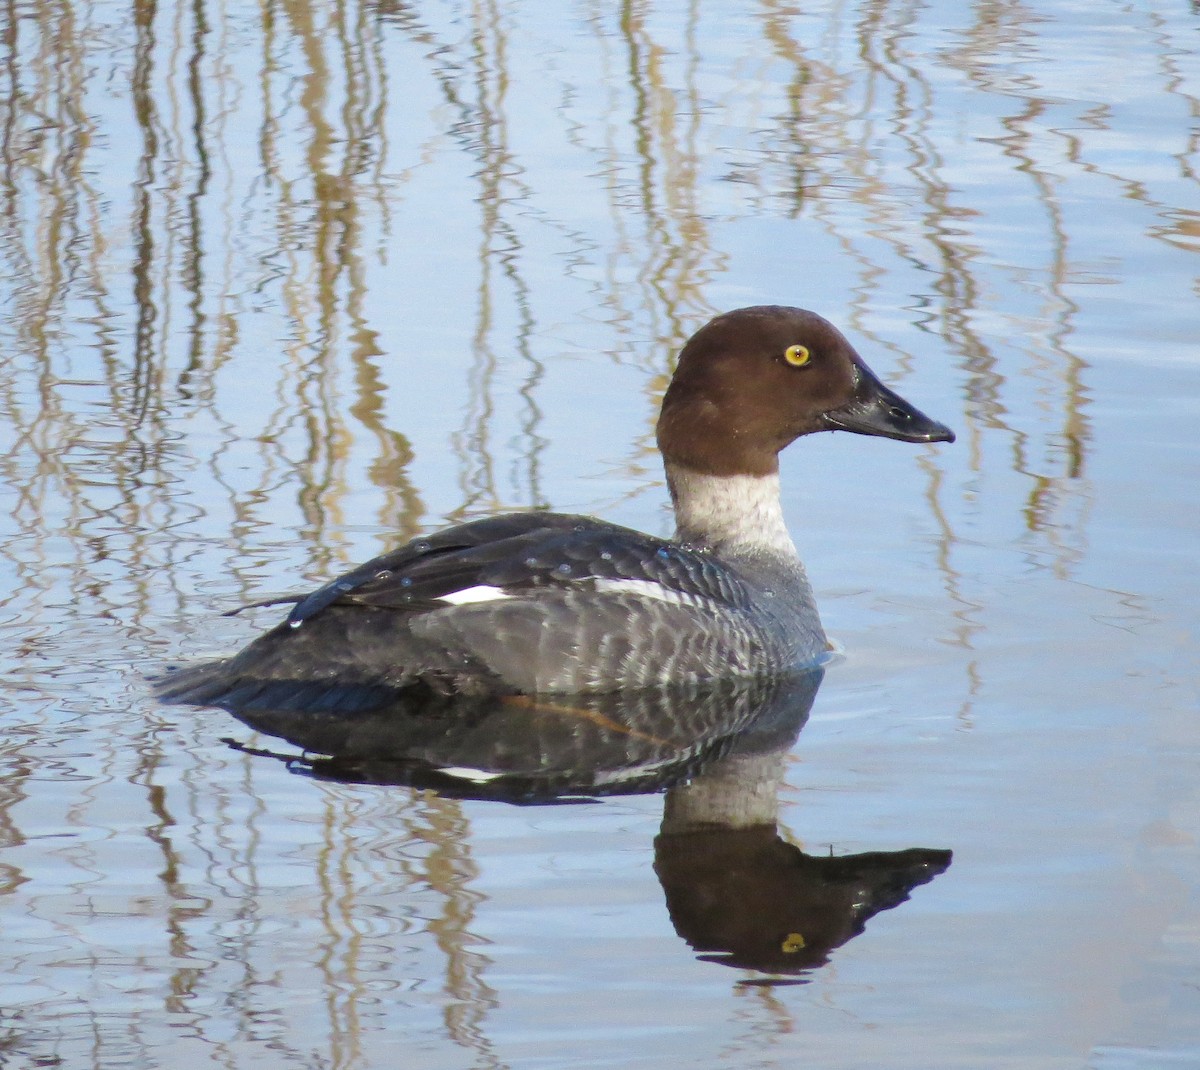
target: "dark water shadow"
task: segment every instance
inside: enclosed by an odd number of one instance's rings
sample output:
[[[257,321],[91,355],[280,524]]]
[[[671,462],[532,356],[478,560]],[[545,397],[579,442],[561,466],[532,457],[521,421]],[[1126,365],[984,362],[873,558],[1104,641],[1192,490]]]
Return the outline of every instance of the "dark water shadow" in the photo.
[[[675,930],[703,960],[780,976],[742,983],[802,983],[804,973],[826,964],[832,951],[862,933],[871,916],[906,902],[912,889],[933,879],[951,865],[951,851],[925,848],[824,857],[807,854],[783,838],[778,827],[778,792],[790,753],[808,717],[824,672],[819,669],[775,679],[617,695],[419,699],[401,694],[366,711],[326,713],[256,706],[230,711],[248,726],[303,748],[302,756],[252,750],[285,762],[292,772],[325,781],[431,789],[446,797],[536,805],[575,803],[607,796],[666,792],[663,821],[654,843],[655,867]]]

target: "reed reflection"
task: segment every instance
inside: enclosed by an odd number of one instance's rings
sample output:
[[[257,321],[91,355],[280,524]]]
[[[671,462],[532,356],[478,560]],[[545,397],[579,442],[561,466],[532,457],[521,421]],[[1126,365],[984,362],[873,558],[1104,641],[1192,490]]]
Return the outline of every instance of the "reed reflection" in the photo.
[[[291,482],[318,554],[336,555],[357,438],[379,439],[378,463],[364,466],[378,478],[387,522],[410,527],[423,509],[405,469],[412,452],[402,435],[379,427],[378,333],[366,322],[363,208],[381,215],[386,199],[379,23],[360,5],[339,5],[315,15],[291,6],[280,20],[267,8],[247,21],[225,9],[137,3],[128,11],[102,6],[11,11],[0,139],[4,209],[0,219],[0,257],[10,270],[16,356],[0,368],[3,413],[18,434],[18,447],[0,461],[37,464],[34,478],[12,477],[35,506],[19,518],[35,537],[61,497],[72,515],[68,533],[85,573],[101,541],[108,558],[144,563],[156,577],[175,540],[141,536],[189,527],[224,501],[234,518],[229,569],[236,574],[253,551],[238,541],[264,505]],[[195,459],[174,448],[182,422],[216,425],[216,447]],[[121,127],[100,86],[127,84],[128,120]],[[247,426],[238,393],[251,380],[260,394],[259,426]],[[97,518],[111,513],[115,494],[125,530],[97,532]],[[282,311],[288,319],[265,344],[261,322]],[[344,362],[354,374],[358,397],[343,398]],[[139,616],[147,615],[150,592],[138,585]]]

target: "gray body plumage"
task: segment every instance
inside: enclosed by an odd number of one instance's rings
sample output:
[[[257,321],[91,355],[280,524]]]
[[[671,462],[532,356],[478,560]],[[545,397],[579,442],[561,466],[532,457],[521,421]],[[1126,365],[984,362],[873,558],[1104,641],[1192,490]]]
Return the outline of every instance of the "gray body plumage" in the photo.
[[[598,693],[681,685],[778,672],[820,662],[826,646],[806,577],[797,558],[758,545],[720,557],[709,547],[693,547],[587,518],[549,513],[522,513],[496,517],[450,528],[374,559],[298,601],[287,620],[228,660],[179,672],[162,683],[161,694],[170,701],[243,705],[268,689],[279,704],[289,689],[296,704],[356,704],[367,697],[419,686],[435,693]]]

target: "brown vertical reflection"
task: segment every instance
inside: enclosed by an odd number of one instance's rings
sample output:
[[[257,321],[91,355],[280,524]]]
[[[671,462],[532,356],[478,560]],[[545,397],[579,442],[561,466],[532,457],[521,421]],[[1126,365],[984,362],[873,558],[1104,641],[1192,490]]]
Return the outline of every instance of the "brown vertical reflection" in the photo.
[[[322,977],[321,996],[327,1014],[329,1042],[328,1060],[331,1070],[357,1065],[362,1055],[359,1005],[364,989],[360,968],[361,938],[355,926],[358,898],[350,852],[346,846],[355,842],[345,808],[337,797],[326,795],[322,824],[322,842],[316,863],[320,919],[326,936],[315,955],[315,964]]]
[[[1045,298],[1039,317],[1050,325],[1044,346],[1032,341],[1027,351],[1041,406],[1052,420],[1057,412],[1061,429],[1058,443],[1051,443],[1044,456],[1031,455],[1036,446],[1020,428],[1010,428],[996,402],[988,414],[991,425],[1004,427],[1012,435],[1013,469],[1031,481],[1023,516],[1028,530],[1039,535],[1051,549],[1051,565],[1057,576],[1066,577],[1083,556],[1086,536],[1083,525],[1091,506],[1091,486],[1085,475],[1092,434],[1087,412],[1088,394],[1083,380],[1087,364],[1072,351],[1069,343],[1078,306],[1067,294],[1072,270],[1069,236],[1057,190],[1061,180],[1039,144],[1051,103],[1036,96],[1036,85],[1031,81],[1023,83],[1020,109],[1000,120],[1008,133],[999,141],[1004,155],[1015,163],[1013,174],[1024,176],[1033,187],[1033,201],[1044,220],[1046,233]],[[977,7],[978,16],[961,50],[949,58],[983,91],[990,85],[989,67],[996,55],[1016,46],[1025,35],[1031,12],[1017,0],[995,0]],[[1076,139],[1069,134],[1063,136],[1070,150]]]
[[[6,86],[0,141],[3,196],[0,200],[0,246],[7,303],[6,323],[17,343],[0,364],[16,373],[18,364],[35,365],[46,389],[54,389],[52,367],[69,290],[73,287],[84,301],[97,306],[101,281],[86,257],[96,246],[99,238],[92,226],[96,200],[87,163],[96,130],[82,103],[88,73],[87,46],[70,5],[55,5],[26,11],[9,4],[3,26],[3,68]]]
[[[441,916],[429,922],[429,928],[445,958],[446,969],[443,985],[448,999],[443,1015],[447,1035],[457,1044],[474,1053],[482,1066],[499,1068],[502,1064],[485,1029],[488,1012],[499,1005],[498,995],[485,980],[484,971],[490,960],[476,948],[482,941],[470,931],[476,909],[483,897],[470,887],[479,874],[470,849],[470,829],[460,803],[428,794],[425,798],[425,828],[414,827],[414,833],[430,845],[425,861],[425,877],[431,887],[439,893],[444,908]]]
[[[617,32],[624,51],[624,84],[629,97],[628,107],[614,97],[611,106],[610,150],[604,166],[615,174],[620,174],[617,125],[632,122],[634,174],[627,182],[636,198],[637,215],[624,209],[625,182],[610,184],[610,203],[618,238],[609,274],[610,300],[621,319],[633,318],[635,308],[645,308],[666,321],[655,325],[652,334],[661,347],[673,351],[699,321],[715,312],[703,296],[706,285],[723,267],[721,256],[714,251],[699,204],[697,185],[699,158],[697,139],[703,115],[696,79],[702,60],[695,36],[700,16],[698,0],[689,2],[683,46],[686,51],[685,80],[679,93],[670,89],[663,70],[667,55],[679,49],[679,42],[660,43],[651,36],[646,25],[647,6],[640,0],[623,0],[619,6]],[[622,298],[617,280],[622,260],[634,262],[638,289],[628,300]],[[594,19],[598,34],[604,32],[604,20],[597,15]],[[627,233],[626,226],[632,222],[641,230],[636,235]]]
[[[536,394],[546,371],[531,342],[536,322],[523,262],[525,241],[520,224],[534,192],[524,178],[524,169],[511,146],[508,92],[510,83],[509,19],[502,5],[481,1],[470,6],[465,49],[423,27],[406,4],[377,4],[379,12],[422,46],[431,61],[431,75],[456,118],[447,131],[474,162],[480,224],[478,300],[463,420],[451,441],[459,460],[462,505],[450,514],[456,517],[518,505],[539,506],[546,504],[541,475],[541,457],[547,443],[540,429],[543,416]],[[518,361],[520,372],[516,388],[518,436],[512,443],[496,441],[505,411],[506,375]],[[496,471],[496,458],[512,446],[516,452],[508,472]],[[556,225],[553,221],[538,217],[539,224]]]
[[[602,116],[597,127],[582,126],[569,132],[570,143],[594,160],[608,208],[611,235],[599,251],[603,307],[620,336],[628,339],[626,359],[634,360],[646,370],[646,426],[625,454],[623,470],[638,478],[634,497],[656,484],[659,468],[653,428],[677,350],[693,330],[716,311],[704,295],[708,285],[725,267],[725,255],[714,247],[700,199],[701,136],[706,109],[698,87],[704,58],[697,36],[701,21],[701,4],[692,0],[685,5],[683,34],[659,42],[647,25],[649,6],[640,0],[625,0],[617,7],[591,4],[587,20],[602,70]]]
[[[906,43],[910,26],[924,10],[924,4],[877,1],[865,4],[856,30],[862,59],[871,75],[870,98],[889,102],[878,109],[887,119],[888,132],[904,150],[907,173],[917,186],[923,211],[921,235],[927,248],[913,247],[895,213],[909,206],[891,197],[873,165],[868,143],[875,134],[873,123],[864,124],[863,141],[853,153],[855,176],[860,186],[853,194],[870,222],[870,235],[892,247],[902,260],[921,262],[941,300],[938,306],[939,334],[948,342],[966,373],[965,389],[973,412],[991,426],[1000,422],[999,398],[1003,383],[994,353],[972,325],[981,291],[973,273],[972,258],[976,251],[958,240],[953,188],[943,175],[944,163],[932,126],[935,92],[922,68],[910,61]],[[979,604],[968,593],[955,563],[954,548],[957,538],[941,499],[944,491],[943,463],[935,451],[926,451],[919,463],[927,478],[925,497],[937,527],[937,559],[945,591],[954,609],[953,642],[970,651],[981,628]],[[854,249],[855,258],[862,266],[854,307],[856,321],[874,298],[885,273],[876,266],[876,259]],[[969,723],[978,686],[978,667],[973,661],[965,670],[968,690],[958,714],[961,723]],[[981,468],[980,429],[976,420],[967,419],[965,428],[971,444],[973,469]],[[897,352],[900,381],[912,367],[912,357]]]
[[[1047,297],[1043,314],[1052,325],[1047,337],[1049,355],[1034,349],[1030,353],[1036,376],[1049,384],[1047,406],[1061,411],[1060,457],[1030,457],[1027,436],[1021,433],[1014,434],[1014,468],[1032,480],[1024,515],[1027,528],[1044,536],[1054,549],[1053,568],[1057,576],[1065,578],[1085,554],[1085,535],[1081,525],[1091,507],[1091,487],[1084,474],[1092,435],[1087,413],[1088,396],[1082,380],[1087,364],[1073,353],[1068,344],[1078,306],[1065,292],[1070,272],[1069,240],[1054,180],[1032,151],[1033,129],[1043,107],[1039,101],[1030,101],[1023,113],[1004,121],[1011,134],[1004,142],[1004,153],[1018,162],[1017,171],[1028,176],[1037,191],[1037,202],[1044,212],[1051,237]],[[1058,472],[1046,472],[1042,465],[1058,467]],[[1072,498],[1079,499],[1078,509],[1069,506]]]
[[[318,8],[291,0],[280,4],[286,23],[304,59],[304,68],[300,76],[299,107],[304,116],[304,183],[282,182],[287,194],[280,203],[289,216],[289,229],[295,226],[310,243],[311,259],[291,253],[291,267],[284,286],[290,317],[297,326],[297,341],[287,346],[295,377],[295,395],[281,397],[290,424],[293,418],[304,428],[305,451],[299,462],[299,500],[315,555],[314,564],[322,571],[332,570],[343,557],[331,543],[345,520],[339,505],[348,490],[344,478],[345,462],[351,444],[336,387],[337,283],[346,263],[345,224],[353,212],[353,188],[330,168],[335,130],[326,110],[334,107],[337,97],[325,51],[342,35],[341,4]],[[312,224],[303,224],[297,216],[311,213]],[[291,192],[298,187],[309,195],[297,197]]]
[[[188,306],[191,312],[187,369],[197,368],[203,357],[205,345],[205,300],[202,209],[211,179],[211,169],[205,135],[208,108],[203,84],[206,39],[210,31],[204,0],[193,0],[191,5],[192,19],[192,34],[190,52],[187,64],[187,89],[193,117],[191,130],[195,169],[194,187],[186,194],[187,226],[182,283],[189,296]]]
[[[157,350],[155,328],[158,312],[155,302],[156,279],[154,275],[155,252],[152,201],[156,180],[159,146],[158,119],[152,82],[154,49],[156,44],[154,22],[157,6],[156,0],[135,0],[133,11],[135,36],[131,94],[135,118],[143,140],[134,187],[135,202],[133,223],[135,254],[132,272],[135,316],[132,382],[134,412],[143,416],[149,400],[149,391],[154,357]]]
[[[535,395],[545,369],[532,350],[531,337],[535,324],[529,288],[522,269],[524,241],[514,218],[515,211],[532,193],[510,146],[508,89],[510,80],[508,30],[502,6],[491,0],[471,4],[469,73],[474,99],[463,107],[462,136],[477,164],[478,193],[475,199],[480,212],[479,281],[472,361],[462,427],[453,439],[460,458],[462,503],[455,516],[498,510],[510,503],[535,507],[547,504],[541,487],[540,464],[546,442],[539,429],[543,417]],[[521,363],[520,401],[521,454],[504,486],[516,487],[517,503],[511,503],[493,466],[499,445],[493,441],[498,416],[497,393],[502,366],[496,341],[498,312],[507,303],[515,316],[514,337],[501,345],[514,351]]]
[[[343,165],[344,180],[355,185],[345,223],[346,283],[349,355],[353,365],[356,396],[348,411],[376,438],[378,453],[368,470],[369,478],[385,493],[381,521],[405,536],[414,534],[425,505],[407,473],[414,453],[407,437],[384,422],[384,387],[378,360],[386,356],[378,341],[378,333],[366,322],[365,301],[368,291],[364,255],[365,236],[361,221],[360,201],[367,198],[385,223],[388,215],[382,169],[387,151],[384,124],[386,117],[386,64],[382,53],[379,27],[368,8],[360,6],[351,10],[342,39],[343,68],[352,73],[342,116],[351,135]]]
[[[203,1034],[218,1054],[218,1064],[231,1067],[244,1065],[246,1051],[265,1046],[282,1066],[311,1067],[313,1053],[306,1033],[298,1036],[293,1019],[278,1010],[287,1002],[263,1004],[263,994],[277,991],[280,962],[262,949],[276,946],[280,905],[273,892],[277,887],[262,877],[262,868],[282,860],[272,844],[280,829],[277,816],[271,814],[253,758],[243,755],[231,761],[225,777],[216,780],[217,791],[202,767],[190,771],[186,778],[191,834],[191,861],[204,875],[203,888],[209,892],[212,912],[208,925],[220,924],[228,935],[216,944],[220,961],[212,963],[197,982],[197,1004],[183,1007],[182,1014],[190,1010],[198,1036]],[[214,966],[233,981],[222,995],[224,1028],[218,1037],[207,1035],[211,1012],[202,998],[212,992]],[[323,857],[312,862],[316,901],[325,902]],[[211,955],[214,947],[210,944],[204,950]],[[327,833],[326,840],[338,840]]]
[[[28,568],[27,556],[42,551],[47,534],[68,539],[78,560],[69,581],[80,605],[93,605],[100,614],[145,597],[145,590],[124,573],[112,584],[104,582],[114,561],[130,544],[139,547],[127,560],[146,561],[142,511],[148,502],[146,473],[155,463],[159,434],[145,427],[156,371],[153,345],[152,242],[135,273],[136,308],[150,312],[138,321],[134,360],[123,360],[112,322],[117,316],[109,289],[120,289],[107,261],[113,212],[95,187],[100,150],[86,100],[93,62],[91,33],[72,5],[51,5],[22,13],[11,7],[4,40],[10,91],[1,149],[6,187],[0,249],[12,287],[10,359],[0,363],[0,399],[15,443],[0,465],[20,504],[13,514],[24,538],[24,552],[17,554],[20,600],[37,602],[37,592],[52,583],[41,564]],[[152,8],[135,11],[131,82],[135,121],[142,118],[149,142],[140,159],[143,201],[133,227],[143,239],[150,233],[147,167],[152,170],[157,149],[150,90]],[[85,385],[106,403],[90,411],[76,402]],[[105,431],[121,436],[117,444],[106,437]]]
[[[187,922],[204,915],[210,905],[209,901],[191,896],[183,880],[181,860],[173,841],[173,829],[176,823],[170,812],[166,790],[161,782],[163,758],[152,738],[150,744],[143,748],[139,770],[131,778],[145,789],[151,821],[145,828],[145,834],[161,854],[162,867],[158,875],[163,887],[167,904],[164,921],[166,932],[166,950],[173,960],[180,963],[195,961],[194,949],[187,935]],[[180,965],[171,971],[168,990],[164,997],[164,1007],[168,1013],[182,1013],[190,1000],[205,972],[197,965]]]
[[[943,336],[960,356],[968,374],[966,388],[975,412],[994,423],[999,418],[996,403],[1003,381],[996,371],[996,361],[983,338],[972,327],[972,315],[977,309],[980,288],[973,274],[972,259],[976,251],[955,238],[958,210],[953,203],[954,189],[943,176],[945,164],[931,127],[935,106],[935,92],[921,67],[911,62],[905,45],[911,25],[925,9],[923,4],[895,4],[882,0],[865,4],[857,29],[861,56],[872,76],[871,98],[887,98],[888,104],[877,109],[888,118],[889,133],[903,149],[908,162],[905,169],[917,185],[923,209],[921,234],[935,254],[931,259],[908,243],[894,213],[908,208],[889,196],[872,166],[869,140],[875,133],[874,124],[864,124],[864,141],[855,147],[855,175],[862,187],[853,194],[872,222],[871,235],[893,247],[902,259],[922,263],[942,301],[938,308]],[[855,311],[865,306],[882,273],[857,252],[864,274]]]
[[[785,143],[788,150],[783,163],[787,177],[781,192],[785,199],[785,214],[791,218],[798,217],[803,210],[810,173],[808,158],[813,149],[804,133],[808,128],[810,87],[814,81],[812,68],[799,45],[789,31],[789,20],[794,12],[790,4],[764,0],[762,26],[771,50],[787,62],[792,71],[786,87],[787,110],[781,117],[780,132],[787,136]],[[829,72],[825,72],[824,83],[830,84]]]
[[[364,314],[366,289],[360,202],[384,203],[380,182],[385,108],[377,23],[357,5],[338,4],[323,8],[290,2],[264,8],[259,153],[264,178],[271,190],[278,248],[263,254],[262,262],[280,265],[278,282],[294,331],[282,345],[286,354],[261,449],[265,471],[290,472],[295,481],[316,574],[326,574],[346,560],[338,542],[346,520],[343,503],[350,488],[347,467],[360,422],[379,444],[367,474],[384,489],[383,522],[407,531],[414,527],[422,505],[406,474],[412,451],[405,437],[383,425],[383,387],[376,359],[383,355]],[[290,171],[287,155],[293,125],[303,139],[302,166]],[[354,398],[344,397],[342,353],[349,349]],[[282,443],[296,427],[303,430],[304,449],[299,456]],[[302,59],[301,69],[282,60],[285,55]]]
[[[20,847],[25,843],[25,836],[13,813],[27,797],[25,782],[36,773],[32,763],[18,754],[0,759],[0,851],[4,852],[0,859],[0,904],[28,880],[19,866],[8,860],[13,857],[6,849]],[[6,704],[0,703],[0,710]]]

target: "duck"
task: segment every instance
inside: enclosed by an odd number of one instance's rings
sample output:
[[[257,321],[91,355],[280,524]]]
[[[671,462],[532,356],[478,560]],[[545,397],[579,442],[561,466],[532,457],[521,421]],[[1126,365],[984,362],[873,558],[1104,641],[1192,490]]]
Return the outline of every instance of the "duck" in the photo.
[[[376,557],[308,593],[254,604],[291,604],[287,617],[231,657],[174,671],[155,685],[163,701],[206,706],[348,713],[408,696],[582,695],[703,686],[810,669],[828,660],[830,648],[806,571],[786,526],[780,498],[779,454],[801,436],[841,431],[911,443],[952,443],[955,435],[883,384],[839,329],[817,313],[791,306],[759,305],[717,315],[686,341],[662,401],[656,434],[676,523],[672,538],[658,537],[591,517],[537,510],[493,516],[447,527]]]

